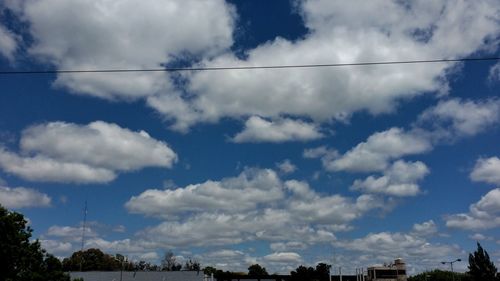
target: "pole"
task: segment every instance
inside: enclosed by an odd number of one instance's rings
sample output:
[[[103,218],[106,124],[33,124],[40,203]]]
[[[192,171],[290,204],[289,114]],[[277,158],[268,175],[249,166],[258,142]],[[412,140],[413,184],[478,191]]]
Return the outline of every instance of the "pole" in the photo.
[[[451,269],[452,275],[452,281],[456,280],[454,278],[453,266],[453,262],[450,262]]]
[[[342,270],[341,272],[342,267],[339,267],[339,269],[340,281],[342,281]]]

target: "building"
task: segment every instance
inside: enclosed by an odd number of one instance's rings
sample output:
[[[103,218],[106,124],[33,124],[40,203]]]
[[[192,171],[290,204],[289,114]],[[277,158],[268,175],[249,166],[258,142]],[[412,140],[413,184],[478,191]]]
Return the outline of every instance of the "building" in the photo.
[[[395,263],[387,266],[377,266],[367,268],[367,273],[365,281],[407,281],[406,268],[404,261],[400,257],[393,262]]]

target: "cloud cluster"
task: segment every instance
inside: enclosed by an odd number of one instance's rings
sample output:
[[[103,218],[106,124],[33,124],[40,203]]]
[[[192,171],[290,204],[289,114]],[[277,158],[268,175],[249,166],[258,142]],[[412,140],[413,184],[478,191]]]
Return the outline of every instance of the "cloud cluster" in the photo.
[[[366,193],[375,193],[396,196],[414,196],[420,193],[420,188],[417,182],[425,177],[429,172],[429,170],[425,164],[419,161],[415,162],[406,162],[402,160],[395,161],[390,168],[384,171],[384,175],[379,177],[370,176],[363,180],[355,180],[350,189],[360,191]]]
[[[499,7],[494,0],[417,2],[409,4],[396,1],[364,3],[358,1],[347,4],[342,1],[308,0],[297,1],[296,8],[309,32],[298,40],[292,41],[278,37],[246,51],[239,58],[228,49],[233,43],[237,11],[223,0],[209,1],[150,1],[138,7],[132,0],[116,3],[97,1],[25,0],[20,3],[8,0],[6,5],[29,25],[29,33],[35,40],[29,51],[29,55],[62,69],[142,68],[182,64],[211,67],[336,63],[465,57],[482,50],[490,51],[496,48],[494,37],[498,36]],[[365,111],[375,114],[393,112],[400,101],[430,92],[447,93],[447,76],[457,65],[452,63],[360,67],[344,68],[321,68],[268,70],[191,72],[178,75],[158,73],[58,75],[55,84],[76,93],[95,96],[107,99],[128,99],[145,98],[148,105],[173,122],[172,128],[183,131],[200,122],[216,122],[222,117],[248,118],[244,130],[235,136],[234,141],[278,141],[315,139],[321,136],[315,125],[300,121],[306,118],[318,123],[348,119],[354,112]],[[303,130],[303,135],[291,135],[286,128],[291,126]],[[263,132],[263,127],[269,128],[268,132]],[[92,47],[84,42],[93,42]]]
[[[475,101],[453,98],[441,102],[421,113],[417,119],[408,130],[393,127],[386,130],[374,133],[365,140],[341,155],[337,150],[323,146],[304,150],[303,157],[308,158],[320,158],[325,170],[335,172],[339,171],[356,172],[380,172],[381,176],[371,175],[364,179],[355,180],[350,189],[370,193],[376,193],[394,196],[415,196],[421,191],[417,181],[422,180],[430,171],[423,162],[407,162],[401,159],[406,156],[422,154],[431,151],[437,145],[478,134],[495,125],[500,121],[500,100],[494,99],[475,100]],[[498,161],[495,157],[488,159],[479,159],[471,175],[472,180],[496,183]]]
[[[491,157],[489,158],[479,158],[476,163],[470,175],[471,180],[479,182],[484,182],[494,184],[500,184],[500,159],[497,157]]]
[[[20,208],[43,207],[47,207],[51,205],[52,198],[47,195],[31,188],[19,187],[12,188],[10,187],[0,185],[0,204],[7,208],[16,209]]]
[[[456,255],[460,256],[464,254],[462,250],[456,245],[433,243],[426,239],[437,232],[437,228],[432,220],[419,224],[415,224],[411,232],[387,232],[370,233],[360,238],[345,240],[339,240],[334,242],[335,246],[346,250],[358,257],[356,264],[363,260],[368,261],[372,264],[380,264],[394,261],[394,257],[400,257],[404,259],[410,270],[420,272],[424,270],[428,267],[435,267],[442,260],[446,260]],[[351,264],[344,264],[349,268],[355,266]]]
[[[286,243],[300,241],[306,244],[324,243],[335,240],[334,231],[344,231],[350,229],[349,223],[372,211],[386,208],[385,201],[371,195],[363,195],[356,198],[350,198],[335,194],[329,195],[316,193],[307,183],[295,180],[282,181],[275,171],[267,169],[247,169],[238,176],[217,181],[209,181],[172,190],[147,190],[137,196],[132,197],[125,205],[130,212],[163,218],[165,221],[156,226],[145,229],[138,235],[143,239],[164,248],[192,245],[196,246],[237,244],[246,241],[261,240]]]
[[[447,227],[469,230],[492,229],[500,226],[500,188],[497,188],[490,191],[477,202],[469,206],[469,213],[462,213],[450,215],[445,218]]]
[[[275,121],[269,121],[257,116],[252,116],[246,121],[244,130],[233,137],[233,141],[238,143],[247,142],[268,142],[279,143],[287,141],[307,141],[321,138],[323,135],[317,126],[313,124],[303,122],[298,120],[288,119],[279,119]]]
[[[6,58],[10,60],[14,60],[14,54],[17,48],[17,45],[16,36],[5,28],[3,25],[0,25],[0,54],[4,56]]]
[[[52,122],[29,127],[23,131],[20,142],[20,155],[0,146],[0,167],[5,171],[31,181],[90,183],[103,183],[111,181],[115,178],[118,171],[131,171],[153,166],[169,168],[177,161],[177,154],[164,142],[156,140],[143,131],[135,132],[111,123],[97,121],[86,125],[61,122]]]
[[[151,1],[137,5],[136,1],[127,0],[116,3],[112,1],[84,0],[75,1],[49,0],[38,1],[24,0],[19,3],[10,0],[6,3],[21,19],[29,24],[29,31],[35,40],[29,49],[29,54],[43,62],[54,65],[58,69],[132,69],[159,68],[163,65],[176,62],[190,56],[213,55],[231,46],[234,26],[234,9],[222,0],[208,1],[189,0]],[[131,74],[82,74],[74,75],[70,74],[58,75],[54,85],[66,88],[74,93],[95,96],[107,99],[133,99],[171,90],[172,86],[169,76],[162,73],[133,73]]]

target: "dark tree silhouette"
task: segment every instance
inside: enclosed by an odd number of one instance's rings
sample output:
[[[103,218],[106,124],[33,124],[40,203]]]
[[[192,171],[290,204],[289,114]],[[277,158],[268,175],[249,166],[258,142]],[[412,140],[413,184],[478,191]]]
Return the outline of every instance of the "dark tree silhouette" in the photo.
[[[267,273],[266,268],[262,267],[258,264],[254,264],[248,267],[248,275],[268,275],[268,271]]]
[[[59,260],[42,249],[38,240],[31,242],[30,240],[33,230],[29,227],[23,215],[18,213],[9,211],[0,205],[0,280],[13,281],[36,281],[40,280],[65,281],[69,281],[69,276],[63,273],[61,264]]]
[[[496,275],[497,275],[497,269],[494,264],[490,260],[488,253],[482,247],[479,242],[477,244],[477,250],[473,254],[469,254],[469,274],[473,281],[492,281],[499,280]]]

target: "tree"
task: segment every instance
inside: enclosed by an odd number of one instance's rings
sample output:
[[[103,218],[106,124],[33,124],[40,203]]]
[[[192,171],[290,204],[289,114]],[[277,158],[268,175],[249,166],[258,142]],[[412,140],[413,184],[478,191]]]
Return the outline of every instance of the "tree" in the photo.
[[[490,281],[499,280],[496,275],[497,273],[497,269],[494,264],[490,260],[489,254],[482,247],[479,242],[477,244],[477,250],[473,254],[469,254],[469,273],[473,281]]]
[[[266,268],[262,267],[258,264],[254,264],[248,267],[248,275],[269,275],[267,271],[266,272]]]
[[[162,261],[162,271],[179,271],[182,267],[182,265],[178,263],[177,264],[176,258],[173,252],[171,251],[167,251],[169,252],[166,252]]]
[[[190,259],[186,261],[184,266],[184,270],[189,271],[200,271],[201,267],[199,262],[195,260]]]
[[[30,240],[33,230],[29,227],[23,215],[16,212],[9,211],[0,205],[0,280],[11,281],[36,281],[40,280],[63,281],[69,280],[69,276],[65,274],[61,271],[61,265],[59,260],[42,249],[38,240],[31,242]]]
[[[454,281],[452,280],[459,281],[469,281],[471,280],[469,275],[467,274],[448,271],[436,270],[432,270],[434,271],[427,271],[414,276],[409,277],[407,281]]]
[[[330,272],[331,265],[328,265],[324,263],[319,263],[315,268],[311,267],[299,266],[296,270],[291,272],[291,280],[296,281],[328,281]]]
[[[78,251],[73,253],[70,257],[63,260],[63,269],[66,271],[115,271],[119,270],[123,267],[124,271],[130,268],[128,262],[125,262],[125,257],[119,254],[115,257],[105,253],[100,250],[101,249],[92,248],[82,251]]]

